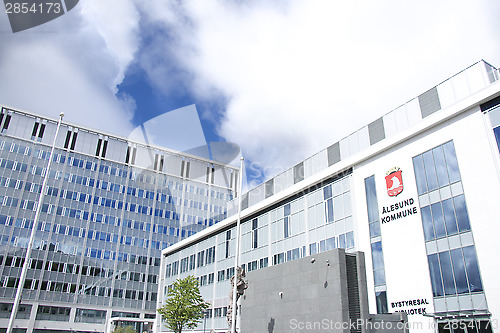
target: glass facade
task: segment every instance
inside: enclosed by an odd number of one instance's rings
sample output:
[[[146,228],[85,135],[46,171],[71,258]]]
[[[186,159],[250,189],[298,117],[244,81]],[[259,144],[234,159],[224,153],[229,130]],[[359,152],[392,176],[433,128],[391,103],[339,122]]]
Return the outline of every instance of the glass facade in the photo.
[[[453,141],[449,141],[414,157],[413,162],[422,218],[422,224],[424,233],[435,308],[435,313],[457,313],[461,311],[487,310],[486,301],[483,291],[480,272],[475,249],[466,202]],[[478,306],[472,306],[474,303],[483,303]]]
[[[0,255],[0,298],[10,301],[14,298],[32,227],[36,228],[36,237],[22,296],[23,302],[40,301],[35,320],[70,321],[70,310],[75,313],[75,322],[105,324],[107,316],[113,315],[106,309],[128,309],[137,316],[155,315],[161,250],[225,218],[227,202],[233,198],[233,190],[229,184],[222,186],[215,184],[220,177],[212,175],[207,183],[203,173],[205,167],[207,175],[215,168],[211,163],[188,156],[178,155],[168,158],[166,153],[153,164],[138,157],[126,163],[126,151],[119,157],[117,144],[126,141],[71,127],[60,131],[50,170],[46,169],[51,148],[43,142],[53,132],[53,123],[15,111],[3,109],[1,113],[10,116],[9,125],[2,119],[4,130],[0,139],[0,244],[4,250]],[[34,226],[34,219],[44,174],[49,177],[38,223]],[[26,137],[15,137],[21,123],[30,130]],[[53,303],[88,305],[95,309],[57,306]],[[169,162],[181,161],[177,174]],[[238,171],[228,167],[225,171],[232,175]],[[91,154],[80,153],[78,149],[92,151]],[[161,156],[157,149],[154,154]]]
[[[387,290],[385,278],[385,269],[381,236],[379,212],[378,211],[378,203],[375,182],[375,175],[364,179],[366,198],[371,248],[371,252],[373,267],[373,275],[374,279],[377,313],[388,313],[387,294]]]

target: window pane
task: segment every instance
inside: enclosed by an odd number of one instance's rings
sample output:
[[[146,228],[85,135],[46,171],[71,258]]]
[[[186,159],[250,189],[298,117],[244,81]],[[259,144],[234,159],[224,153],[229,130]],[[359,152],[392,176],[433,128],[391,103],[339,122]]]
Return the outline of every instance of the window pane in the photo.
[[[424,170],[422,157],[423,156],[419,155],[413,158],[413,160],[414,169],[416,180],[418,193],[419,195],[427,192],[427,186],[425,176],[425,172]]]
[[[437,147],[433,149],[433,154],[437,173],[438,183],[440,187],[449,184],[449,180],[446,165],[444,154],[442,146]]]
[[[452,295],[456,294],[456,290],[454,282],[453,274],[450,255],[448,251],[439,253],[439,259],[441,267],[441,270],[444,287],[445,295]]]
[[[333,204],[333,199],[329,198],[325,203],[326,212],[327,220],[327,224],[328,222],[332,222],[334,221]]]
[[[468,215],[465,203],[465,200],[463,195],[459,195],[461,196],[454,197],[453,200],[455,208],[457,220],[458,222],[458,227],[461,232],[464,231],[470,230],[470,227]]]
[[[453,268],[454,272],[457,291],[458,294],[467,293],[469,292],[468,285],[466,277],[465,268],[463,257],[461,249],[456,249],[451,251],[451,255]]]
[[[448,235],[452,235],[458,233],[457,225],[455,215],[453,204],[451,199],[448,199],[442,202],[442,203],[447,233]]]
[[[467,274],[469,283],[469,287],[471,292],[477,292],[483,290],[477,261],[476,254],[474,246],[470,246],[468,247],[464,247],[463,250]]]
[[[310,243],[310,255],[314,255],[317,254],[317,248],[316,243],[312,243],[311,245]]]
[[[461,179],[459,172],[457,159],[456,156],[454,147],[453,142],[450,141],[444,145],[443,145],[445,157],[446,160],[448,173],[450,180],[451,183],[458,181]]]
[[[373,269],[375,270],[384,268],[384,263],[381,242],[377,242],[372,244],[371,245],[372,255],[373,265]]]
[[[331,250],[335,248],[335,237],[331,237],[333,238],[326,239],[326,249],[327,251]]]
[[[350,248],[354,247],[354,238],[353,231],[346,233],[346,248]]]
[[[386,283],[385,278],[385,274],[383,269],[379,270],[375,270],[374,273],[374,282],[375,286],[383,285]]]
[[[378,209],[377,195],[376,192],[374,176],[365,179],[365,188],[367,204],[368,216],[368,222],[372,222],[377,221],[379,220]]]
[[[441,202],[438,202],[431,205],[431,208],[434,225],[435,228],[436,238],[440,238],[446,236],[446,231],[445,227],[443,214],[442,209]]]
[[[437,189],[438,185],[437,181],[437,177],[433,158],[432,151],[427,151],[429,152],[426,152],[422,155],[424,164],[425,173],[427,181],[428,189],[430,191]]]
[[[433,225],[430,206],[426,206],[421,208],[421,212],[424,231],[425,239],[427,241],[435,239],[434,227]]]
[[[323,190],[324,197],[324,201],[325,200],[329,198],[331,198],[332,194],[332,192],[331,185],[327,185],[329,186],[325,186]]]
[[[344,248],[345,250],[346,246],[346,239],[345,234],[342,234],[338,236],[339,240],[339,248]]]
[[[428,260],[430,273],[433,292],[433,296],[436,297],[440,296],[444,296],[444,294],[440,270],[438,258],[437,254],[433,254],[428,256]]]
[[[373,223],[370,223],[369,225],[370,233],[370,237],[375,237],[381,235],[380,227],[380,223],[377,221]]]
[[[388,313],[388,309],[387,300],[386,291],[381,291],[383,292],[377,292],[376,295],[377,313],[380,314]]]

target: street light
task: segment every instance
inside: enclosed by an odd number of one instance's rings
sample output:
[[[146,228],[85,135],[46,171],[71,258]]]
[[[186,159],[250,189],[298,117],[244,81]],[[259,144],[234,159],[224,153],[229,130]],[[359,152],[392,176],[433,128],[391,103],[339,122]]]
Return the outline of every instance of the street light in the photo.
[[[206,331],[205,332],[206,323],[206,319],[208,314],[208,310],[203,310],[202,313],[203,311],[204,319],[204,323],[203,332],[205,333]]]

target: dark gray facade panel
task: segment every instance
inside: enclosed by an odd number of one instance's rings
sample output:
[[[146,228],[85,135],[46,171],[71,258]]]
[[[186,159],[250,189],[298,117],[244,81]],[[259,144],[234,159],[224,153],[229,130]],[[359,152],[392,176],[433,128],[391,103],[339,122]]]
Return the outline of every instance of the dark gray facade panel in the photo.
[[[300,163],[294,166],[293,169],[294,184],[295,184],[303,180],[304,178],[304,164],[305,163],[301,162]]]
[[[242,210],[248,208],[249,206],[249,200],[248,193],[244,193],[246,194],[243,194],[242,199],[241,208]]]
[[[419,105],[421,110],[422,118],[424,118],[435,112],[440,110],[441,108],[440,102],[437,90],[437,87],[435,87],[431,89],[418,96]]]
[[[370,141],[370,145],[372,145],[384,139],[385,139],[385,131],[383,122],[383,118],[381,117],[368,125],[369,137]]]
[[[340,162],[341,158],[340,150],[340,146],[339,142],[338,142],[327,148],[328,167],[338,162]]]
[[[273,178],[269,180],[265,183],[265,198],[267,198],[273,195],[274,193],[274,178]]]

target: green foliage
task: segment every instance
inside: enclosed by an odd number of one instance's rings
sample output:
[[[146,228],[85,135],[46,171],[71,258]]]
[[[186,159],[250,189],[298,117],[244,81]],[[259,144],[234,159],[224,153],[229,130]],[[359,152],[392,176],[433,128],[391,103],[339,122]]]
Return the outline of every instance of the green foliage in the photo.
[[[184,328],[192,329],[196,327],[198,322],[204,317],[203,311],[208,308],[209,304],[204,301],[200,293],[198,282],[195,277],[191,275],[183,279],[177,279],[169,290],[167,296],[168,296],[167,300],[163,306],[157,310],[165,321],[168,328],[177,333],[181,333]]]
[[[120,326],[116,326],[113,332],[114,333],[137,333],[135,329],[131,326],[124,326],[126,327]]]

